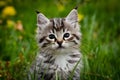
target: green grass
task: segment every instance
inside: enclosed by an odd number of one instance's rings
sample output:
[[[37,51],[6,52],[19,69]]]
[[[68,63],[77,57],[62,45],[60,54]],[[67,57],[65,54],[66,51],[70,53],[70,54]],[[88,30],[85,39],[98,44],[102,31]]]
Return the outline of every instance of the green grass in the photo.
[[[74,1],[70,0],[66,1],[67,0],[39,0],[33,1],[35,0],[31,0],[28,2],[27,0],[21,1],[23,0],[10,0],[13,2],[10,2],[6,0],[5,2],[7,2],[6,5],[13,5],[15,8],[17,12],[16,16],[4,18],[0,15],[0,21],[2,21],[2,23],[0,23],[0,80],[23,80],[24,76],[26,76],[26,67],[27,69],[34,58],[38,50],[38,47],[36,43],[35,36],[35,31],[37,27],[36,24],[36,15],[35,10],[39,10],[43,13],[50,18],[55,17],[65,17],[76,4],[80,4],[79,6],[78,12],[84,15],[84,16],[83,20],[79,23],[81,24],[82,40],[81,44],[80,49],[83,55],[84,67],[83,71],[81,73],[81,80],[120,80],[120,53],[119,55],[120,49],[120,19],[119,0],[108,0],[107,2],[103,0],[99,1],[93,0],[78,0]],[[6,24],[7,19],[8,19],[12,20],[15,24],[19,19],[22,23],[23,27],[23,31],[16,30],[13,25],[10,27]],[[5,6],[0,6],[0,8],[2,11]],[[62,5],[63,9],[60,9]],[[0,14],[2,14],[1,11]]]

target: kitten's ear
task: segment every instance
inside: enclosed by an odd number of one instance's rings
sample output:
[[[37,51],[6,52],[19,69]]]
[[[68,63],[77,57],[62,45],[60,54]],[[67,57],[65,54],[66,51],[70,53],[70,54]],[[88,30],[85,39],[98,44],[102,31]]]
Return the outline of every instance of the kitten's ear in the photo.
[[[41,13],[39,12],[37,12],[37,25],[39,26],[48,24],[50,22],[48,18]]]
[[[70,12],[66,18],[66,21],[72,24],[73,23],[79,22],[78,21],[78,13],[76,8],[74,9]]]

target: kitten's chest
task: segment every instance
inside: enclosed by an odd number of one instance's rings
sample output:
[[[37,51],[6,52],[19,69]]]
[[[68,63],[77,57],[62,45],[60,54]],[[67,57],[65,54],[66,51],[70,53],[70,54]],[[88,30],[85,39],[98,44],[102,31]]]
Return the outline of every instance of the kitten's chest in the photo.
[[[55,55],[55,60],[54,64],[58,67],[58,71],[60,68],[60,70],[67,71],[70,69],[70,71],[73,67],[73,64],[71,64],[68,62],[70,58],[69,55],[57,55],[56,57]],[[71,58],[71,60],[72,60],[72,59]]]
[[[53,52],[58,54],[39,54],[37,58],[37,64],[36,64],[37,66],[35,67],[36,71],[42,75],[43,72],[45,72],[44,74],[50,79],[48,80],[56,80],[55,79],[55,75],[58,74],[59,76],[59,78],[60,76],[62,80],[68,80],[67,77],[68,79],[68,75],[70,75],[76,65],[76,63],[77,65],[80,59],[81,59],[81,55],[79,51],[77,50],[71,51],[68,50],[64,51],[64,53],[62,52]],[[79,69],[82,64],[81,65],[81,60],[79,66],[78,64],[75,70],[76,71],[75,75],[79,75],[79,71],[80,71]],[[53,77],[52,78],[52,79],[49,78]],[[46,80],[47,80],[49,79],[45,79]]]
[[[68,52],[70,53],[66,52],[64,54],[62,53],[56,54],[53,56],[49,58],[44,59],[48,61],[48,63],[44,63],[43,66],[44,64],[47,65],[48,64],[49,65],[49,62],[53,62],[52,63],[53,64],[48,67],[50,67],[54,65],[56,68],[56,70],[61,71],[61,70],[64,71],[71,71],[79,60],[80,59],[79,55],[80,57],[80,54],[75,52]],[[50,64],[51,64],[51,63],[50,63]]]

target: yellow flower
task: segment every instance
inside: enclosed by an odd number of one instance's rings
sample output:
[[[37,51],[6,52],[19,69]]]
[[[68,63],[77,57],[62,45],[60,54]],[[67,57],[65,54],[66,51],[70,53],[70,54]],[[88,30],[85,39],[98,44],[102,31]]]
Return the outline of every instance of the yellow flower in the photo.
[[[8,16],[12,16],[16,15],[16,11],[14,7],[12,6],[8,6],[4,8],[2,12],[2,16],[4,17]]]
[[[58,3],[57,6],[59,11],[64,11],[64,6],[63,5]]]
[[[15,22],[9,19],[9,20],[6,21],[8,29],[9,28],[10,28],[14,27],[15,23]]]
[[[78,20],[79,22],[83,20],[84,16],[83,14],[78,14]]]
[[[6,5],[6,2],[4,1],[0,1],[0,7],[2,7]]]

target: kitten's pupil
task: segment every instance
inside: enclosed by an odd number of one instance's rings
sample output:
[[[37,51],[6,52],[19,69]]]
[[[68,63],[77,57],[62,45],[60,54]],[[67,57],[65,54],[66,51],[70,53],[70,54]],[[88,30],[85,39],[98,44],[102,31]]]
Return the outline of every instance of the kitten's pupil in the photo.
[[[64,36],[64,38],[67,38],[71,35],[69,33],[65,33]]]
[[[55,35],[54,34],[50,34],[49,37],[51,39],[55,39]]]

